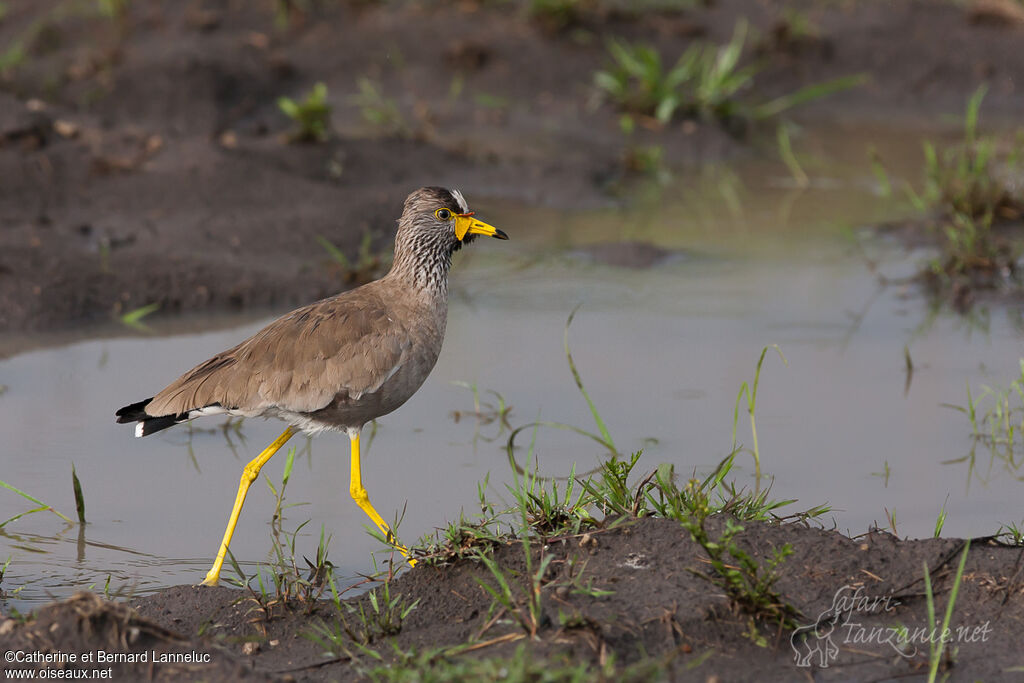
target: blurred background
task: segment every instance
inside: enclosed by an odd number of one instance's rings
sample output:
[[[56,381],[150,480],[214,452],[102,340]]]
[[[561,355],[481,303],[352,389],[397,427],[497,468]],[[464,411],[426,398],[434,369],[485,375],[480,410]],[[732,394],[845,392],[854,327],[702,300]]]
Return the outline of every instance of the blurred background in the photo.
[[[1024,5],[1020,1],[700,0],[5,0],[0,3],[0,477],[0,599],[21,607],[88,587],[140,593],[201,579],[219,542],[242,467],[281,431],[281,424],[208,418],[138,441],[112,418],[117,407],[148,397],[186,370],[294,307],[381,276],[389,266],[395,222],[407,193],[425,184],[460,188],[479,217],[509,233],[510,242],[479,241],[456,256],[446,347],[429,381],[407,405],[364,430],[364,479],[376,507],[408,543],[478,509],[478,481],[498,500],[513,475],[506,446],[512,429],[540,420],[599,430],[569,370],[565,334],[580,376],[620,454],[643,451],[637,473],[671,462],[678,477],[703,476],[737,448],[736,486],[769,486],[787,515],[827,504],[821,523],[855,535],[877,526],[904,536],[1000,534],[1020,541],[1024,388],[1020,271],[1024,136]],[[342,434],[296,443],[296,463],[283,502],[286,531],[304,523],[296,548],[312,558],[322,527],[332,537],[331,560],[348,576],[372,571],[377,543],[348,494],[348,440]],[[277,457],[250,495],[231,549],[248,571],[267,560],[284,459]],[[542,428],[532,450],[540,473],[561,478],[593,469],[609,451],[571,430]],[[87,525],[76,523],[72,464],[82,487]],[[757,380],[756,438],[742,389]],[[764,477],[755,479],[754,448]]]

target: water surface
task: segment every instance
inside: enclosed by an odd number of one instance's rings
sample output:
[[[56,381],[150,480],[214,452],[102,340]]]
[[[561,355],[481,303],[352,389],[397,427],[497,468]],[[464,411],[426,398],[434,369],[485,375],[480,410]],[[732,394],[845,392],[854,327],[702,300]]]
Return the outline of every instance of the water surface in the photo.
[[[562,346],[566,316],[582,303],[570,335],[575,361],[620,450],[644,449],[643,470],[671,461],[682,475],[707,472],[730,451],[735,399],[764,346],[778,343],[789,364],[770,353],[761,376],[757,421],[764,470],[773,480],[773,497],[798,499],[792,511],[827,502],[836,509],[824,522],[856,534],[894,518],[900,535],[929,536],[944,505],[947,535],[982,535],[1022,519],[1020,474],[980,449],[975,465],[943,463],[971,453],[968,422],[942,403],[965,404],[966,385],[1005,384],[1017,376],[1023,341],[1018,317],[998,308],[969,321],[951,314],[935,314],[913,285],[879,285],[879,273],[894,281],[911,274],[926,256],[864,229],[905,209],[882,196],[862,156],[866,139],[883,140],[897,175],[917,172],[916,141],[900,131],[871,131],[868,137],[807,137],[798,148],[812,183],[800,189],[780,164],[757,160],[680,175],[671,185],[643,188],[629,207],[577,212],[477,201],[478,213],[513,236],[511,243],[479,242],[456,259],[447,342],[426,386],[399,411],[383,419],[364,460],[364,481],[377,508],[389,521],[406,509],[399,535],[408,542],[476,508],[477,483],[490,474],[491,496],[502,497],[511,475],[498,426],[451,415],[472,408],[472,395],[456,381],[499,392],[512,407],[513,426],[541,418],[592,428],[592,419],[570,376]],[[80,530],[45,512],[28,515],[0,529],[0,561],[12,557],[2,587],[20,591],[8,603],[24,607],[89,586],[137,593],[201,580],[218,545],[242,467],[284,428],[280,423],[247,420],[238,433],[219,430],[220,418],[209,418],[142,440],[112,420],[114,409],[152,394],[186,369],[251,334],[271,319],[180,320],[188,332],[174,333],[174,321],[159,324],[160,336],[121,330],[115,338],[82,340],[21,353],[0,362],[0,426],[5,436],[1,477],[73,516],[71,465],[75,464],[84,488],[89,524]],[[348,497],[348,439],[330,433],[312,440],[292,439],[300,453],[287,493],[287,529],[311,519],[298,543],[298,553],[313,557],[321,524],[332,537],[330,558],[346,577],[374,570],[370,552],[380,547],[364,530],[369,521]],[[231,549],[249,568],[269,559],[273,499],[263,482],[253,486]],[[584,439],[549,429],[539,433],[537,451],[543,473],[563,475],[595,466],[604,453]],[[621,241],[647,255],[644,268],[607,265]],[[31,507],[11,492],[0,490],[0,520]],[[285,460],[279,454],[263,471],[277,485]],[[752,486],[752,466],[744,458],[737,483]],[[903,347],[912,354],[915,370],[908,389]],[[739,441],[749,443],[749,425],[741,415]]]

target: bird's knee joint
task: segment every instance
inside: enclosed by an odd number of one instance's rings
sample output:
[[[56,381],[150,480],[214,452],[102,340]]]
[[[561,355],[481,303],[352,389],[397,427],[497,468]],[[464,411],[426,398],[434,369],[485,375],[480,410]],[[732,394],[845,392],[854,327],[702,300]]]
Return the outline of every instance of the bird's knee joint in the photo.
[[[259,472],[259,468],[249,467],[251,466],[246,466],[243,470],[241,477],[242,483],[250,484],[255,481],[258,476]]]
[[[368,493],[365,488],[350,488],[350,496],[358,503],[368,503],[369,501]]]

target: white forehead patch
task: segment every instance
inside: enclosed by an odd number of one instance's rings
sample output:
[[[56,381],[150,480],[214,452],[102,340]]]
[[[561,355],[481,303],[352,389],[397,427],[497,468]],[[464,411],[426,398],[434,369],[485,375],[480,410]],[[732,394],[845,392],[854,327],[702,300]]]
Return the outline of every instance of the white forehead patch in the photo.
[[[450,189],[449,191],[459,205],[461,213],[467,213],[469,210],[468,205],[464,197],[460,191],[456,189]]]

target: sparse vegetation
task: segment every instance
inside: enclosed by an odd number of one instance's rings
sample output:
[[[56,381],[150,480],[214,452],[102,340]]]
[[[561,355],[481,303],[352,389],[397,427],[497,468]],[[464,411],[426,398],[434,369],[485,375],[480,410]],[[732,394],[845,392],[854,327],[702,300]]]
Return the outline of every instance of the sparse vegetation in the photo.
[[[97,4],[98,10],[102,15],[112,19],[121,19],[127,12],[132,0],[96,0]]]
[[[1019,219],[1024,213],[1024,187],[1018,179],[1024,170],[1024,131],[1020,131],[1011,140],[1001,140],[991,135],[981,135],[978,130],[980,108],[988,88],[982,85],[971,95],[966,106],[963,138],[955,144],[941,147],[930,141],[924,142],[925,178],[923,191],[919,194],[908,185],[905,191],[915,209],[936,215],[933,225],[941,253],[928,263],[922,274],[934,292],[950,295],[955,308],[963,311],[970,308],[975,289],[1019,288],[1021,284],[1017,265],[1022,249],[1021,245],[998,233],[994,227],[1000,221]],[[872,168],[884,192],[891,186],[875,151],[872,155]]]
[[[1015,523],[1002,524],[995,534],[996,538],[1015,546],[1024,546],[1024,521],[1019,524]]]
[[[295,142],[323,142],[328,139],[330,132],[330,120],[331,108],[327,101],[327,85],[318,81],[300,103],[288,97],[280,97],[277,102],[282,112],[298,126],[289,135],[289,140]]]
[[[612,658],[599,667],[584,661],[575,661],[568,657],[555,659],[539,658],[525,646],[519,646],[510,657],[478,658],[457,656],[465,647],[419,651],[396,651],[394,660],[384,664],[380,663],[364,672],[371,680],[383,683],[410,683],[414,681],[430,681],[434,683],[487,683],[498,680],[508,683],[566,683],[605,680],[613,680],[623,683],[639,683],[643,681],[658,680],[664,673],[666,663],[658,660],[641,662],[618,668]]]
[[[927,606],[929,632],[936,636],[929,639],[929,660],[928,683],[934,683],[937,679],[939,666],[943,661],[944,655],[948,658],[950,654],[945,635],[949,633],[951,619],[963,577],[965,565],[970,548],[970,540],[964,542],[964,546],[949,594],[942,623],[939,627],[936,620],[934,594],[927,562],[923,563],[923,573]]]
[[[745,20],[739,20],[729,43],[720,46],[704,43],[694,43],[682,54],[673,67],[667,69],[659,52],[651,46],[610,40],[607,47],[614,64],[611,69],[597,72],[594,77],[596,86],[620,108],[631,114],[652,118],[661,124],[667,124],[679,115],[686,118],[698,118],[727,122],[740,119],[760,120],[772,117],[796,106],[860,84],[865,80],[863,76],[851,76],[808,86],[789,94],[755,105],[744,103],[738,96],[752,86],[756,75],[763,68],[756,63],[741,65],[748,30]]]
[[[594,0],[528,0],[527,13],[530,19],[537,22],[547,29],[555,31],[562,30],[579,23],[582,19],[585,11],[594,7]]]
[[[357,106],[364,121],[369,124],[382,135],[389,137],[409,138],[413,137],[413,129],[402,114],[395,100],[386,96],[379,82],[366,77],[362,77],[357,80],[358,93],[350,98],[351,102]]]
[[[318,244],[324,249],[341,271],[340,278],[344,283],[357,285],[372,281],[383,275],[391,265],[392,255],[390,251],[382,252],[376,252],[372,251],[373,237],[372,232],[366,231],[362,236],[355,261],[347,257],[343,251],[328,239],[320,235],[315,237]]]
[[[716,539],[708,530],[706,523],[714,508],[706,491],[697,480],[691,480],[687,487],[688,496],[679,496],[679,500],[685,504],[688,514],[679,518],[683,525],[708,556],[713,574],[690,569],[696,574],[723,589],[732,600],[750,614],[747,633],[759,646],[766,647],[768,642],[759,632],[755,619],[763,617],[787,629],[794,628],[799,611],[787,603],[773,587],[779,576],[776,570],[793,551],[788,543],[774,550],[763,566],[737,543],[737,537],[745,529],[730,516],[724,517],[725,528]]]
[[[750,451],[756,463],[757,478],[760,482],[760,457],[757,443],[755,415],[760,371],[770,346],[762,349],[752,387],[744,383],[737,398],[733,435],[734,451],[704,480],[692,479],[681,489],[675,482],[674,467],[665,463],[635,482],[632,475],[642,456],[639,451],[626,458],[619,455],[609,430],[584,385],[568,344],[568,332],[575,314],[574,309],[566,323],[565,354],[578,390],[587,402],[597,427],[597,433],[557,423],[537,422],[512,430],[507,448],[513,463],[514,485],[509,487],[514,503],[502,513],[485,496],[486,484],[479,488],[481,520],[469,525],[463,519],[445,529],[444,538],[426,539],[416,553],[429,564],[461,557],[474,557],[487,568],[491,581],[481,581],[481,587],[491,595],[495,608],[512,617],[526,636],[534,638],[542,627],[545,596],[551,591],[553,579],[548,575],[553,556],[543,550],[552,538],[578,537],[593,529],[643,517],[660,517],[679,521],[708,556],[712,572],[693,572],[725,590],[735,603],[748,613],[747,634],[761,645],[767,644],[757,627],[757,619],[767,619],[789,628],[798,612],[773,591],[779,567],[792,550],[783,546],[762,564],[738,544],[742,521],[776,519],[774,511],[793,502],[769,500],[767,490],[744,491],[725,481],[742,449],[735,440],[740,402],[745,398],[755,445]],[[606,447],[612,455],[587,476],[577,476],[574,468],[563,485],[540,476],[534,456],[537,432],[541,425],[569,429]],[[525,571],[522,576],[512,575],[493,560],[493,549],[508,542],[499,529],[503,519],[523,549]],[[525,461],[534,463],[531,468],[520,468],[514,460],[516,435],[527,429],[533,430]],[[801,519],[813,518],[829,511],[825,505],[795,515]],[[708,522],[716,515],[724,521],[724,530],[715,537]]]
[[[375,655],[374,651],[366,647],[390,636],[396,635],[401,631],[402,623],[416,607],[419,601],[407,602],[399,593],[392,596],[390,577],[380,587],[369,591],[365,597],[355,602],[342,602],[333,578],[329,579],[333,603],[339,615],[339,620],[329,625],[322,621],[314,625],[314,630],[305,636],[325,649],[325,653],[333,657],[354,656],[354,651]]]
[[[32,513],[47,511],[51,512],[68,524],[74,524],[73,520],[56,509],[33,496],[4,481],[0,480],[0,486],[13,492],[29,501],[37,506],[37,507],[15,515],[0,523],[0,529],[13,522]],[[78,478],[73,475],[76,482]],[[79,494],[76,491],[76,498]],[[84,501],[82,504],[84,509]]]
[[[661,184],[667,184],[671,179],[672,175],[669,167],[666,162],[664,146],[656,144],[638,144],[632,143],[627,146],[623,156],[623,164],[627,172],[645,176],[652,179]],[[626,139],[632,139],[636,129],[636,119],[631,115],[625,114],[620,117],[620,127]]]
[[[1024,210],[1024,188],[1018,187],[1013,178],[1024,169],[1024,131],[1019,132],[1015,138],[1003,141],[991,135],[981,135],[978,130],[981,105],[987,92],[987,86],[982,85],[972,94],[966,106],[963,139],[954,145],[941,148],[931,141],[924,142],[925,168],[925,188],[921,196],[910,193],[915,205],[922,209],[934,208],[947,217],[960,215],[972,218],[1019,218]]]
[[[306,566],[300,569],[299,564],[296,560],[296,543],[302,529],[308,524],[309,520],[304,521],[292,531],[286,531],[283,526],[285,510],[294,506],[285,504],[285,493],[295,461],[296,449],[292,446],[287,454],[280,484],[276,487],[265,474],[264,479],[275,501],[275,511],[271,520],[271,534],[273,563],[267,567],[257,566],[254,575],[247,575],[229,550],[228,560],[238,578],[224,577],[226,581],[248,591],[262,622],[271,621],[276,611],[299,605],[308,614],[312,612],[331,580],[333,565],[327,558],[330,538],[322,527],[314,559],[302,558]]]
[[[1019,362],[1020,376],[1010,382],[1008,387],[995,387],[983,385],[980,394],[973,396],[969,384],[966,390],[966,406],[948,404],[943,405],[963,413],[969,421],[973,438],[991,448],[994,453],[999,452],[1004,453],[1012,460],[1021,446],[1020,436],[1024,431],[1024,357]]]
[[[126,312],[120,315],[118,319],[125,326],[141,332],[151,332],[149,326],[144,323],[143,319],[160,309],[160,302],[153,302]]]

